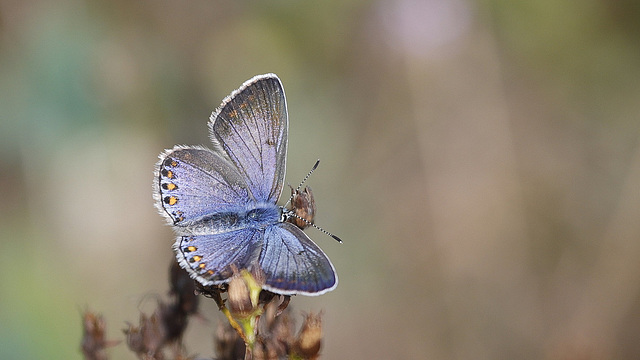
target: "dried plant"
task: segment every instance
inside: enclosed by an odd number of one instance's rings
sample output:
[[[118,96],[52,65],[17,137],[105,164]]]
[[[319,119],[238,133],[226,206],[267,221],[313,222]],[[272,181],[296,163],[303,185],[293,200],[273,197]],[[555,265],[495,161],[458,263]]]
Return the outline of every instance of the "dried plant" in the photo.
[[[245,270],[235,270],[233,278],[226,285],[203,287],[196,282],[175,262],[171,268],[169,277],[170,283],[169,300],[159,300],[156,308],[150,316],[141,312],[138,325],[127,323],[127,328],[123,330],[127,347],[141,359],[145,360],[186,359],[196,359],[194,355],[189,355],[182,339],[191,316],[197,314],[201,296],[214,300],[221,312],[225,315],[227,322],[218,324],[213,336],[213,342],[217,360],[257,359],[319,359],[322,340],[322,313],[314,314],[305,314],[303,323],[297,334],[289,305],[291,298],[262,290],[260,274],[252,274]],[[83,328],[82,351],[86,360],[108,360],[106,349],[122,341],[109,341],[105,339],[106,323],[102,316],[86,311],[83,315]]]

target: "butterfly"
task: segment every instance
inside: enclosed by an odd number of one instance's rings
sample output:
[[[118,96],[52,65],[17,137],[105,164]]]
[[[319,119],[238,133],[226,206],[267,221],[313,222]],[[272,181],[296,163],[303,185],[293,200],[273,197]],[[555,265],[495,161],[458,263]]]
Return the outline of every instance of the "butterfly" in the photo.
[[[253,77],[224,99],[219,108],[212,113],[208,125],[213,148],[179,145],[160,154],[155,170],[154,193],[155,203],[160,212],[173,227],[178,237],[173,246],[178,262],[192,277],[205,286],[226,284],[237,269],[246,269],[264,279],[263,289],[282,295],[320,295],[336,288],[338,281],[336,271],[328,257],[301,229],[289,221],[297,209],[288,209],[277,205],[284,183],[288,135],[288,115],[284,90],[280,79],[273,73]]]

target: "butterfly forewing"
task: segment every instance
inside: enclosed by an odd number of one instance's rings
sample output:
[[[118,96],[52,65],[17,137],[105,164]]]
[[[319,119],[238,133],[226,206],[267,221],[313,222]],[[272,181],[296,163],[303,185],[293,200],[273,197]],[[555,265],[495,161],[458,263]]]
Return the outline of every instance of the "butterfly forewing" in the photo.
[[[237,211],[240,205],[253,201],[245,181],[232,164],[209,149],[178,146],[161,154],[156,171],[157,191],[156,204],[159,209],[170,218],[175,226],[187,226],[195,223],[202,218],[215,213]]]
[[[256,200],[276,202],[280,195],[284,181],[288,123],[285,95],[280,81],[274,74],[268,74],[255,77],[247,82],[223,101],[222,105],[212,114],[209,125],[212,141],[226,153],[238,170],[245,178],[249,188]]]

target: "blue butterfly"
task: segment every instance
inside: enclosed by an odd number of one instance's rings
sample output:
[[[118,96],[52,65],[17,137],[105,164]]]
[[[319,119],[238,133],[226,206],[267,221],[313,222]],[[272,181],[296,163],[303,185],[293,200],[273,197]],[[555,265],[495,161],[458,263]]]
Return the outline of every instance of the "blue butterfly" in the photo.
[[[334,267],[323,251],[298,227],[287,221],[295,213],[276,204],[283,189],[287,148],[288,119],[284,89],[278,77],[272,73],[253,77],[223,100],[222,104],[212,115],[209,122],[210,137],[213,143],[213,149],[194,146],[177,146],[162,153],[156,167],[154,196],[158,209],[169,221],[178,235],[173,247],[179,263],[192,277],[205,286],[227,284],[235,269],[245,269],[264,277],[263,289],[282,295],[319,295],[334,289],[338,282]]]

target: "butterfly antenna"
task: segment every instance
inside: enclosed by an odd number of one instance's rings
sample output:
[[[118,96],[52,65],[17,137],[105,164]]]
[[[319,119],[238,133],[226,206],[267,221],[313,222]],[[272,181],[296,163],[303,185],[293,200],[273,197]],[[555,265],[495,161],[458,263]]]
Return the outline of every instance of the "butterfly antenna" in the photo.
[[[308,225],[311,226],[325,234],[331,237],[340,243],[344,242],[337,236],[327,231],[313,223],[291,212],[290,211],[287,215],[291,217],[294,217],[303,221]]]
[[[292,212],[288,212],[288,216],[294,217],[303,221],[308,225],[313,227],[325,234],[331,237],[340,243],[344,242],[339,238],[339,237],[325,230],[311,222],[297,215]],[[320,160],[318,159],[306,176],[305,176],[286,203],[284,207],[288,206],[291,202],[296,194],[298,193],[302,186],[308,179],[311,175],[317,168],[319,166]]]
[[[296,193],[300,190],[302,186],[308,179],[311,175],[317,168],[319,164],[320,160],[318,159],[312,168],[308,173],[303,179],[295,190],[290,197],[284,206],[286,206],[285,207],[289,205],[293,199]]]
[[[312,226],[323,233],[331,237],[335,240],[340,243],[343,243],[343,241],[337,236],[329,232],[314,224],[311,224],[311,226]]]

